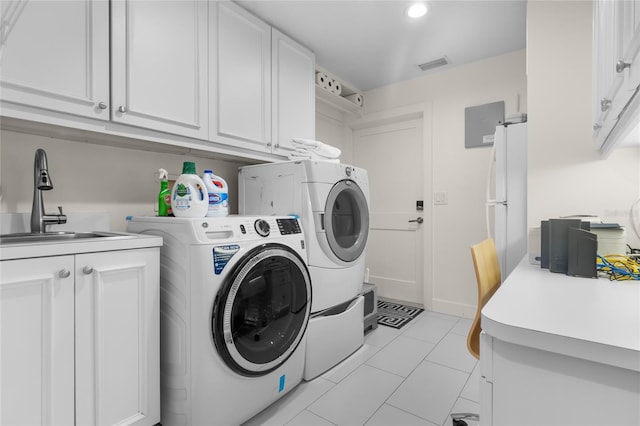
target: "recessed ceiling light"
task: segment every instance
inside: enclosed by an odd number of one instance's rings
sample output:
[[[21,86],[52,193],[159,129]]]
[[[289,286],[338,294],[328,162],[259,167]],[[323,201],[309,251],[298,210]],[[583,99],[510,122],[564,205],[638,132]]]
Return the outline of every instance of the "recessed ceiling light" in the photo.
[[[417,3],[411,6],[410,6],[408,10],[407,11],[407,15],[412,18],[418,18],[424,16],[427,12],[427,8],[425,4],[421,3]]]

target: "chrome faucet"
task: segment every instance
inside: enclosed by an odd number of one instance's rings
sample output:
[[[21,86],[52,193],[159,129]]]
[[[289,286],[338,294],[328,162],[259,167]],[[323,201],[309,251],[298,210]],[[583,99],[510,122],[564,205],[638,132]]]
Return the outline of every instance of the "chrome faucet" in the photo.
[[[37,149],[35,154],[34,165],[34,187],[32,208],[31,217],[31,233],[45,233],[47,224],[65,224],[68,218],[63,214],[61,205],[58,207],[59,214],[45,214],[42,191],[53,189],[53,185],[49,174],[47,158],[46,152],[42,149]]]

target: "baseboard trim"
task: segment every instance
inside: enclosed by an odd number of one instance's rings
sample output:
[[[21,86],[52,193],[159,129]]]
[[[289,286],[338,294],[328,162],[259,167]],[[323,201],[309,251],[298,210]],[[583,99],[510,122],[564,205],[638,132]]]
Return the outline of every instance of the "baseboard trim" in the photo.
[[[476,309],[476,305],[472,305],[459,303],[441,299],[433,299],[432,301],[433,311],[436,312],[453,315],[465,318],[473,319],[475,317]]]

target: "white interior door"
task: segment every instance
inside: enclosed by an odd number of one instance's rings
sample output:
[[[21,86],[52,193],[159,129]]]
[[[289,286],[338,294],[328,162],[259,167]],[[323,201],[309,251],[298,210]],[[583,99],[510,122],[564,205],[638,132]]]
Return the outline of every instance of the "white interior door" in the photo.
[[[423,211],[416,210],[417,201],[421,200],[426,208],[431,208],[426,201],[424,188],[423,121],[422,117],[388,124],[369,127],[353,132],[353,164],[367,170],[370,184],[370,231],[367,249],[367,266],[369,273],[369,282],[378,285],[378,296],[424,305],[425,293],[423,288],[424,264],[424,228],[429,222],[419,223],[425,216]]]

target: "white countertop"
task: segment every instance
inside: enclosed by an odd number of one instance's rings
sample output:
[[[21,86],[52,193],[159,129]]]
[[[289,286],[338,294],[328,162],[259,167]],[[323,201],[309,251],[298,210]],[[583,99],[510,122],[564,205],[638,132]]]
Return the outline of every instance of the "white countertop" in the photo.
[[[485,332],[500,340],[628,369],[640,372],[640,281],[610,281],[606,278],[593,279],[573,277],[551,272],[536,265],[530,265],[526,256],[482,309],[482,327]]]
[[[16,243],[0,245],[0,261],[15,259],[31,258],[77,254],[109,251],[124,250],[153,247],[158,247],[162,245],[162,237],[143,234],[119,233],[109,233],[117,235],[111,237],[69,240],[60,240],[37,243]]]

